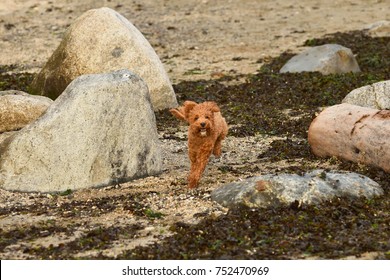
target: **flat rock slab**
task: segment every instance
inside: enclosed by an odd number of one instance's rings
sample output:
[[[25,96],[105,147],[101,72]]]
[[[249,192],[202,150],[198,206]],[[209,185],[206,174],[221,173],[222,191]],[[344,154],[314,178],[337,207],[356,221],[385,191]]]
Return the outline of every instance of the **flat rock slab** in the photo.
[[[326,44],[324,45],[310,48],[293,57],[281,68],[280,73],[293,72],[312,72],[317,71],[323,74],[343,73],[354,72],[360,72],[359,66],[351,50],[348,48],[335,44]]]
[[[379,110],[348,104],[344,103],[326,108],[312,122],[309,128],[308,135],[308,141],[314,154],[320,157],[330,157],[334,156],[359,163],[375,166],[381,168],[386,172],[390,172],[390,110]]]
[[[162,163],[154,114],[146,84],[138,76],[127,70],[121,70],[112,73],[84,75],[73,81],[59,97],[40,118],[5,140],[0,145],[0,187],[8,190],[32,192],[61,192],[69,189],[74,190],[92,187],[99,187],[128,181],[133,179],[161,173]]]
[[[0,134],[6,132],[15,131],[20,129],[32,122],[42,115],[53,102],[52,100],[48,98],[43,96],[39,96],[31,95],[27,93],[20,91],[11,90],[7,91],[0,91]]]
[[[214,190],[211,195],[212,199],[223,206],[229,208],[238,205],[244,205],[253,208],[269,208],[285,206],[297,202],[300,204],[317,204],[324,201],[331,200],[336,197],[364,197],[368,198],[383,195],[383,189],[374,181],[367,177],[354,173],[346,173],[326,172],[322,170],[315,170],[302,176],[295,174],[264,175],[250,178],[242,181],[230,183],[222,186]]]
[[[155,110],[176,107],[177,103],[176,96],[164,67],[151,45],[136,27],[120,14],[109,8],[91,9],[81,15],[67,30],[62,41],[33,82],[31,88],[35,94],[48,96],[53,99],[57,98],[71,81],[81,75],[95,73],[105,73],[122,69],[129,69],[145,81],[149,89],[152,102]]]
[[[342,103],[346,103],[355,105],[365,107],[382,110],[386,109],[390,109],[390,80],[387,80],[358,88],[351,91],[342,101]]]

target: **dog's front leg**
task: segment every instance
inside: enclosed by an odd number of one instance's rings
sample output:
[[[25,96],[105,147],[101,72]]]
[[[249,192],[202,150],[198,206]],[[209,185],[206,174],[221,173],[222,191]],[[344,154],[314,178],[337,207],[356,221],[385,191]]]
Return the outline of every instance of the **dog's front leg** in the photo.
[[[192,189],[196,187],[205,169],[212,151],[213,150],[209,147],[206,149],[202,149],[192,161],[191,159],[191,168],[190,173],[188,179],[188,187]]]

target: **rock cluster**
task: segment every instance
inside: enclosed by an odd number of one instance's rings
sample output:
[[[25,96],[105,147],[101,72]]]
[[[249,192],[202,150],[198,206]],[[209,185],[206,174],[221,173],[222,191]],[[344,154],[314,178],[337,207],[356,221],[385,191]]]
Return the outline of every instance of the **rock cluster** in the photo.
[[[10,91],[0,93],[0,187],[9,190],[21,191],[56,192],[109,185],[160,173],[162,163],[157,134],[154,111],[177,106],[176,97],[169,79],[159,58],[143,35],[123,16],[108,8],[89,10],[80,17],[68,28],[60,45],[34,80],[31,86],[32,91],[40,96],[20,92]],[[56,99],[54,103],[46,96]]]

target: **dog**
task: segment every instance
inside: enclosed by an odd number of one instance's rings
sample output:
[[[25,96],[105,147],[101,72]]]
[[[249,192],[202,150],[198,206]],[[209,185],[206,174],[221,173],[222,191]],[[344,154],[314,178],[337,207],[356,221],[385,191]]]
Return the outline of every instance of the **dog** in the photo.
[[[228,132],[228,126],[225,119],[221,115],[220,109],[216,103],[209,101],[201,103],[197,103],[192,101],[185,101],[182,106],[176,109],[170,109],[171,114],[181,120],[185,121],[189,124],[188,135],[188,153],[191,165],[188,180],[188,187],[192,189],[197,186],[209,160],[209,158],[213,153],[218,158],[221,154],[222,140],[225,138]]]

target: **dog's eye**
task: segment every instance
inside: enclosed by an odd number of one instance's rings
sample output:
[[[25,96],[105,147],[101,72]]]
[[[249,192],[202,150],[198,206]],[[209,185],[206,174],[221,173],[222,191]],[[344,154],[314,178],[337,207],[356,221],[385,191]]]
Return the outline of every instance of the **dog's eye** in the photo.
[[[206,116],[206,119],[210,119],[210,117],[208,116]]]
[[[195,121],[199,119],[199,117],[197,115],[194,119]]]

